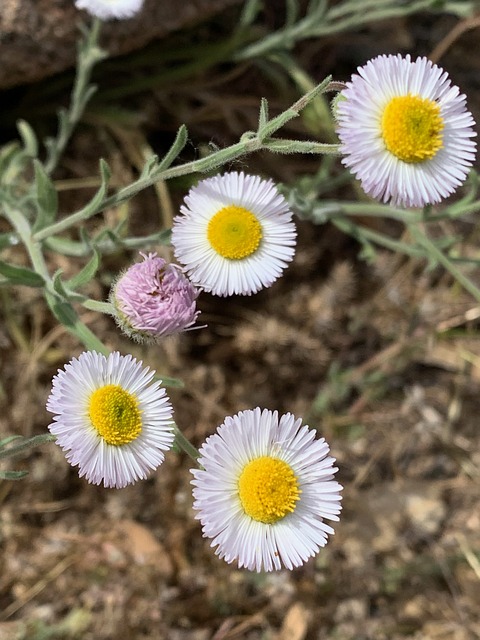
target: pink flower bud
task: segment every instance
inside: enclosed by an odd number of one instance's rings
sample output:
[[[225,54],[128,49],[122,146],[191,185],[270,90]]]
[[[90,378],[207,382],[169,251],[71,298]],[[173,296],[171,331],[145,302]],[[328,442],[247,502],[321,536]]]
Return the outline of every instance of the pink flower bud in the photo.
[[[116,321],[125,334],[140,342],[154,342],[162,337],[184,331],[194,324],[200,312],[196,310],[196,300],[200,292],[187,278],[180,267],[174,264],[169,264],[155,253],[142,254],[143,262],[135,263],[123,273],[112,287],[110,295],[110,301],[115,310]]]

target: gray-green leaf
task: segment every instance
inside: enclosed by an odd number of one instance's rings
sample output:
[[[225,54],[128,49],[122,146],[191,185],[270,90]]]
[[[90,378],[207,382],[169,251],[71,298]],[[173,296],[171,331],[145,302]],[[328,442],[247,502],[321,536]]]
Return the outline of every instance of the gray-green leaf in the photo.
[[[0,274],[4,276],[13,285],[21,285],[33,287],[42,287],[44,284],[44,279],[36,272],[30,269],[9,264],[3,261],[0,261]]]
[[[94,248],[92,257],[79,273],[74,276],[65,283],[65,286],[69,289],[73,291],[86,284],[94,277],[99,267],[100,263],[100,255],[98,251]]]
[[[23,478],[28,475],[28,471],[24,470],[20,471],[0,471],[0,479],[9,480],[19,480]]]
[[[35,159],[34,162],[37,212],[37,217],[33,227],[33,232],[36,232],[53,223],[56,217],[58,210],[58,195],[56,190],[52,181],[46,172],[41,162]]]

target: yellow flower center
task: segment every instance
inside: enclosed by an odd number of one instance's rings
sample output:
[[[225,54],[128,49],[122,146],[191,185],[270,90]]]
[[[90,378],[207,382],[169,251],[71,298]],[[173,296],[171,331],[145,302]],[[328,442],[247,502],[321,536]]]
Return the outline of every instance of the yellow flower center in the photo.
[[[381,124],[382,137],[388,150],[399,159],[407,163],[419,163],[432,158],[443,146],[442,132],[444,127],[443,119],[440,113],[440,106],[434,101],[409,94],[409,95],[392,98],[385,107],[382,117]]]
[[[239,478],[238,485],[238,491],[240,500],[245,513],[255,520],[267,524],[272,524],[283,518],[290,512],[294,511],[296,503],[300,496],[300,491],[297,478],[291,467],[284,461],[267,456],[263,456],[249,462],[244,468]]]
[[[136,439],[142,431],[142,423],[138,400],[131,394],[118,385],[110,384],[95,390],[90,397],[89,408],[89,415],[92,425],[107,444],[119,446],[124,445]]]
[[[208,225],[207,236],[212,247],[218,254],[227,259],[240,260],[249,256],[256,251],[262,238],[262,227],[256,216],[250,211],[244,208],[233,205],[229,205],[218,211],[211,219]]]

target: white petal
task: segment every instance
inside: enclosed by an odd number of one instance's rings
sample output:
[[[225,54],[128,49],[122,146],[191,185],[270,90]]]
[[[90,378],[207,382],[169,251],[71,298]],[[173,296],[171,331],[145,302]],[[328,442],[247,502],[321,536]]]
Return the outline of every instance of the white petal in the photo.
[[[97,17],[103,20],[131,18],[142,9],[144,0],[75,0],[75,6],[79,9],[84,9],[92,15]]]

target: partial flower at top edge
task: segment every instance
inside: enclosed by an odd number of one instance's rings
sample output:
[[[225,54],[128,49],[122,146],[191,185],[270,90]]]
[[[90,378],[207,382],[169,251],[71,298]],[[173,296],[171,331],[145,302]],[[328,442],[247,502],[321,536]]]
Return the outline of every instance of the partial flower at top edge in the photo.
[[[101,20],[122,19],[127,19],[131,18],[141,11],[145,0],[75,0],[75,5],[77,9],[84,9],[93,16],[100,18]]]

